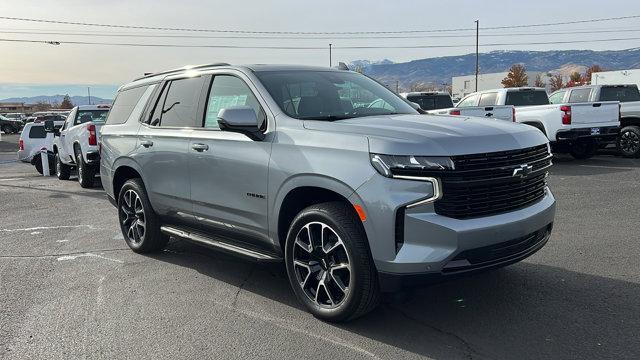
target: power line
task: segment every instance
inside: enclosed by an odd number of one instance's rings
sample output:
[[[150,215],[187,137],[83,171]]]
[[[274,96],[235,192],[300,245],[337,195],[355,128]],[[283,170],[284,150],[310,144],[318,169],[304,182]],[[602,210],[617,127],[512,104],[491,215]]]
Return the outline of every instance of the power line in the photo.
[[[153,47],[180,48],[210,48],[233,49],[258,49],[281,50],[326,50],[326,47],[312,46],[250,46],[228,45],[210,45],[204,44],[200,45],[178,44],[129,43],[113,43],[99,42],[77,41],[53,41],[41,40],[19,39],[7,39],[1,38],[0,42],[35,43],[58,45],[64,44],[75,45],[91,45],[114,46]],[[619,41],[640,40],[640,37],[633,37],[629,38],[618,38],[583,40],[538,42],[502,43],[491,43],[479,44],[480,47],[515,46],[534,45],[572,44],[581,43],[606,42]],[[421,45],[399,46],[331,46],[335,49],[414,49],[439,48],[466,48],[475,46],[475,44],[461,44],[457,45]]]
[[[7,34],[46,35],[79,36],[112,37],[169,38],[217,39],[234,39],[271,40],[275,39],[282,40],[350,40],[373,39],[377,40],[384,39],[409,39],[432,38],[469,38],[474,35],[418,35],[396,36],[336,36],[332,37],[324,36],[253,36],[249,35],[233,36],[226,35],[222,36],[212,35],[184,35],[168,34],[164,35],[154,34],[132,33],[106,33],[84,32],[65,32],[41,30],[30,31],[24,30],[13,31],[0,29],[0,33]],[[497,37],[530,36],[564,35],[587,34],[614,33],[625,32],[640,32],[640,29],[609,30],[572,31],[550,32],[520,33],[484,33],[482,37]]]
[[[477,30],[473,28],[441,29],[417,30],[387,31],[347,31],[325,32],[287,31],[264,31],[242,30],[207,29],[195,28],[180,28],[125,25],[55,20],[16,17],[0,16],[0,19],[16,21],[20,21],[69,25],[117,28],[137,29],[146,30],[179,31],[198,32],[227,33],[254,34],[264,34],[315,35],[335,35],[346,34],[350,35],[363,34],[391,34],[424,33],[451,32]],[[532,24],[511,25],[480,28],[483,30],[495,30],[519,28],[538,27],[578,24],[599,22],[640,18],[640,15],[630,15],[626,16],[569,21]]]

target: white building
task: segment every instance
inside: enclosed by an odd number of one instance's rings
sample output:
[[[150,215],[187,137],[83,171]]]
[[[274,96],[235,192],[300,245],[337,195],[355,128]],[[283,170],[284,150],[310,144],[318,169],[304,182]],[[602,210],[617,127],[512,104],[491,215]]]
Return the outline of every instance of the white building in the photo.
[[[592,75],[591,82],[595,85],[618,85],[635,84],[640,88],[640,69],[629,69],[631,70],[626,70],[610,71],[594,73]]]
[[[468,75],[464,76],[452,77],[452,98],[460,98],[476,91],[475,86],[475,75]],[[479,74],[478,79],[478,86],[477,90],[480,91],[499,88],[503,88],[502,81],[508,74],[508,72],[503,72],[499,73],[495,73]],[[541,74],[543,82],[548,83],[548,79],[546,73],[536,72],[527,72],[528,78],[528,86],[533,86],[537,75]]]

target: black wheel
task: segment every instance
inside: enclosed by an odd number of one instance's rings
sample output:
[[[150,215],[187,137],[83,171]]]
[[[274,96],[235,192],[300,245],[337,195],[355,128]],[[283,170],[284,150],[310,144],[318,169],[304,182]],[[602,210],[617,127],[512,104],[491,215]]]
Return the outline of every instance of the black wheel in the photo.
[[[43,170],[41,157],[40,153],[34,157],[33,163],[35,167],[39,174],[43,175]],[[55,174],[54,163],[50,157],[49,158],[49,175],[53,175]]]
[[[359,220],[349,205],[339,202],[332,202],[310,206],[299,213],[293,221],[288,233],[285,252],[287,271],[290,283],[297,297],[313,315],[323,320],[337,322],[354,319],[367,313],[377,306],[380,296],[380,291],[376,272],[368,246],[365,232]]]
[[[636,126],[629,126],[622,128],[619,136],[617,142],[617,149],[623,156],[635,158],[640,157],[640,128]]]
[[[76,164],[77,166],[78,180],[82,188],[89,188],[93,187],[95,178],[96,171],[95,167],[86,163],[83,158],[80,147],[76,145],[75,150]]]
[[[134,252],[141,253],[147,253],[163,249],[167,244],[169,237],[160,231],[161,224],[158,217],[153,210],[148,199],[146,191],[141,179],[135,178],[127,181],[122,187],[118,196],[118,213],[121,230],[127,244]]]
[[[70,177],[71,167],[63,163],[62,163],[58,152],[55,155],[55,164],[56,174],[59,180],[68,180]]]
[[[596,151],[597,151],[598,147],[597,143],[584,141],[582,142],[577,142],[571,145],[569,152],[575,159],[586,159],[590,158],[595,155]]]

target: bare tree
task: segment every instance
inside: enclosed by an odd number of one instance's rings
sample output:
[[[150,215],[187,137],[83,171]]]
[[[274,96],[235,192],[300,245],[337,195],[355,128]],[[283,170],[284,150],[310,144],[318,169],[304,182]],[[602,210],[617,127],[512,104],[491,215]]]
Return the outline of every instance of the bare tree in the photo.
[[[560,89],[564,87],[563,79],[561,74],[557,74],[557,75],[551,77],[549,81],[549,84],[551,88],[551,91],[555,91]]]

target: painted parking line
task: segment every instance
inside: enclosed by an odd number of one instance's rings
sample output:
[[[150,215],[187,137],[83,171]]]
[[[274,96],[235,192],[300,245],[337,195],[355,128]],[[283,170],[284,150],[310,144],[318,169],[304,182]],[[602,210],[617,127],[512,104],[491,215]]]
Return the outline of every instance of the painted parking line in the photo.
[[[0,232],[32,232],[40,230],[52,230],[56,229],[75,228],[87,228],[91,230],[95,230],[99,228],[92,225],[61,225],[57,226],[44,226],[27,228],[9,229],[0,229]]]

